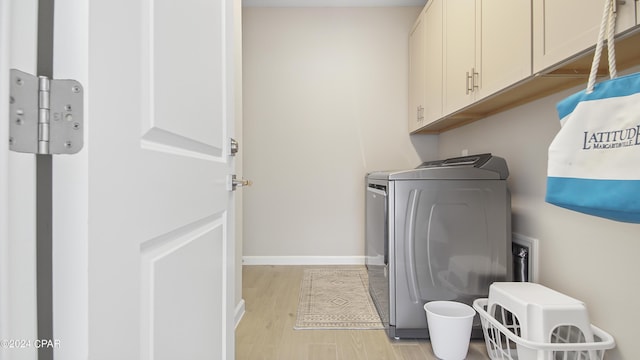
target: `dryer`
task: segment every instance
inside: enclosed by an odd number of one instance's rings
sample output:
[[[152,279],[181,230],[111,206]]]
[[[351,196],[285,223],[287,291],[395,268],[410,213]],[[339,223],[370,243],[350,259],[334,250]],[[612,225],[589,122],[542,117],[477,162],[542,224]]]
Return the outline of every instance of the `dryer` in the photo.
[[[369,278],[369,290],[389,336],[393,338],[429,338],[424,307],[425,302],[437,300],[449,300],[462,302],[471,305],[474,299],[488,296],[489,286],[494,281],[512,281],[511,241],[511,202],[506,180],[509,174],[505,159],[489,154],[474,155],[426,162],[415,169],[399,171],[384,171],[368,173],[366,177],[365,260]],[[472,338],[482,338],[482,329],[477,315],[472,332]]]

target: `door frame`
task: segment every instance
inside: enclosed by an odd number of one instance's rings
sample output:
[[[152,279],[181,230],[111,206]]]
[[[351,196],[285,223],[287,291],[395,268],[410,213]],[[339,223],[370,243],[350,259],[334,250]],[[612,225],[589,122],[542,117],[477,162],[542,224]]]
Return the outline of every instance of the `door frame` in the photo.
[[[34,74],[36,73],[37,11],[37,0],[0,0],[0,95],[2,99],[0,103],[0,340],[37,339],[36,268],[36,166],[35,155],[15,153],[9,150],[9,100],[10,67]],[[25,359],[37,358],[37,351],[33,344],[16,349],[10,342],[0,347],[0,358]],[[21,35],[17,42],[17,34]]]
[[[7,200],[9,193],[9,159],[8,140],[9,136],[8,125],[5,121],[5,117],[8,112],[8,104],[3,100],[0,104],[0,117],[0,197],[0,231],[0,339],[5,339],[9,338],[9,324],[8,320],[9,312],[9,270],[8,261],[9,257],[8,253],[9,249],[9,205]],[[10,11],[9,0],[0,0],[0,99],[7,99],[9,95],[9,74],[4,70],[9,68],[9,49]],[[0,358],[5,358],[8,350],[4,347],[0,347]]]

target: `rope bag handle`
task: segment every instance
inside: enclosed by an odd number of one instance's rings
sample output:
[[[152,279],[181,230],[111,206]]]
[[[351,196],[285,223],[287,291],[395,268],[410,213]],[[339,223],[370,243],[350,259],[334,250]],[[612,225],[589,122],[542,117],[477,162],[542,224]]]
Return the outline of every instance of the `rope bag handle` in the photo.
[[[605,34],[606,32],[607,42],[609,73],[611,79],[616,78],[617,76],[614,39],[615,31],[616,14],[613,2],[618,0],[605,0],[605,4],[599,33],[588,82],[586,93],[588,94],[593,92],[595,84],[602,51],[604,46]]]

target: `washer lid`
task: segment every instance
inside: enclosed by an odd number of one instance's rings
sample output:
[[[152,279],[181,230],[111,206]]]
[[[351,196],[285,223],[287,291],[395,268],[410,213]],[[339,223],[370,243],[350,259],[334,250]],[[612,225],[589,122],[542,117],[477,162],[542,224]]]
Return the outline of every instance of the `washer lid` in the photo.
[[[418,168],[406,170],[371,172],[367,177],[371,179],[402,180],[435,179],[494,179],[502,180],[507,179],[509,174],[506,162],[503,158],[488,153],[423,162]]]

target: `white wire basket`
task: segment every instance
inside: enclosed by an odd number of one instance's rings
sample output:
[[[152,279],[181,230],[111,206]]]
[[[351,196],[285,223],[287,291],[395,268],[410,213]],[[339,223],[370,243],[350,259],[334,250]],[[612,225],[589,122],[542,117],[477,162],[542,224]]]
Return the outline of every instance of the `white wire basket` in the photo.
[[[603,360],[605,350],[615,348],[615,342],[612,336],[591,324],[594,337],[594,342],[585,342],[580,330],[571,326],[563,326],[554,331],[551,337],[551,342],[538,342],[526,340],[520,336],[520,325],[517,319],[504,309],[496,314],[497,319],[486,311],[488,299],[483,298],[474,300],[473,306],[480,316],[489,357],[493,360]]]

